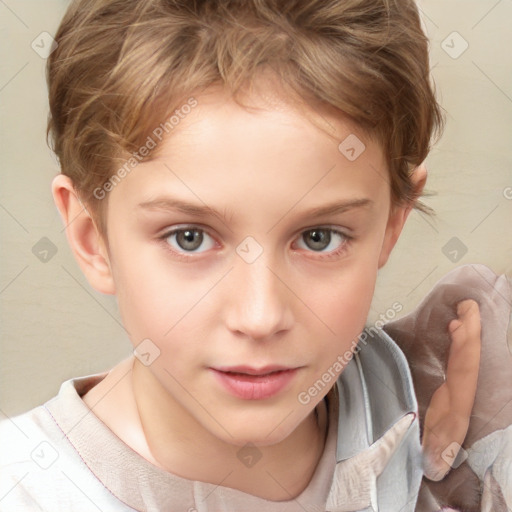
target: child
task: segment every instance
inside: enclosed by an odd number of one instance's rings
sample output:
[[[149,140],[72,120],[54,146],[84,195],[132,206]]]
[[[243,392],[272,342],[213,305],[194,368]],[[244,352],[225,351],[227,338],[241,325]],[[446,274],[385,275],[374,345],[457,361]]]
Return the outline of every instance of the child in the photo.
[[[385,264],[412,207],[427,210],[418,200],[427,177],[422,163],[442,118],[429,81],[427,44],[413,0],[77,0],[71,4],[55,37],[58,45],[48,60],[50,107],[49,133],[63,172],[53,180],[53,192],[73,253],[92,287],[100,293],[116,295],[123,323],[135,354],[106,373],[66,381],[55,399],[1,426],[2,445],[0,510],[233,511],[249,510],[414,511],[422,473],[417,406],[406,360],[391,338],[380,330],[364,330],[379,269]]]

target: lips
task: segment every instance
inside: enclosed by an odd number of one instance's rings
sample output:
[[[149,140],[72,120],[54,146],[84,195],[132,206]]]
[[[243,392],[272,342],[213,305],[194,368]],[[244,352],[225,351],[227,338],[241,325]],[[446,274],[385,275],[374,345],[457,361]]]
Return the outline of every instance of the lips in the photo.
[[[217,380],[224,390],[238,398],[245,400],[264,400],[272,397],[283,391],[296,375],[298,368],[294,368],[279,366],[268,366],[260,368],[255,368],[247,366],[234,366],[232,367],[219,367],[211,368],[211,370]]]

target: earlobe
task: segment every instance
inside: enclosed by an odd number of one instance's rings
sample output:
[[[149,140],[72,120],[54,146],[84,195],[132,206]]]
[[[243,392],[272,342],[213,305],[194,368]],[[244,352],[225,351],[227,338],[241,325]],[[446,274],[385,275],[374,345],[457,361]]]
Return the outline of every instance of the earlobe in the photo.
[[[63,174],[58,174],[52,182],[52,192],[54,200],[66,229],[66,235],[72,251],[82,271],[93,288],[103,294],[115,294],[115,287],[107,251],[103,240],[91,216],[81,202],[70,178]]]

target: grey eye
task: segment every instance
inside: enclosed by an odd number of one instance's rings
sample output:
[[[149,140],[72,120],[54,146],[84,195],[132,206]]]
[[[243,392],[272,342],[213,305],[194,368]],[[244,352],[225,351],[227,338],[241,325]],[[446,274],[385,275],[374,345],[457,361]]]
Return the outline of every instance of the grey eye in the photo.
[[[208,250],[214,246],[214,243],[209,235],[202,230],[197,228],[183,228],[174,230],[167,234],[166,239],[169,244],[176,250],[179,252],[185,251],[186,252],[203,252],[203,250],[197,250],[204,244],[204,241],[210,239],[210,243],[204,250]]]
[[[312,249],[316,251],[325,249],[329,244],[331,240],[331,234],[330,230],[326,229],[315,229],[307,231],[303,234],[303,238],[305,241],[307,246]]]
[[[302,249],[310,250],[316,252],[330,252],[334,251],[345,243],[349,239],[344,234],[336,230],[329,228],[315,228],[303,232],[299,239],[299,247],[303,241]]]

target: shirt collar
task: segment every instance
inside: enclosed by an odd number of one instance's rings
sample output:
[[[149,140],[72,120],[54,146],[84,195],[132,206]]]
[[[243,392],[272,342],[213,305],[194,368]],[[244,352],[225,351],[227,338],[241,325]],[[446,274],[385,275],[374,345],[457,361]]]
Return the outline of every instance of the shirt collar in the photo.
[[[347,459],[367,449],[380,438],[401,418],[409,413],[417,413],[417,404],[407,360],[394,341],[382,330],[370,332],[366,329],[351,361],[346,366],[337,382],[339,405],[338,437],[336,455],[337,462]]]

